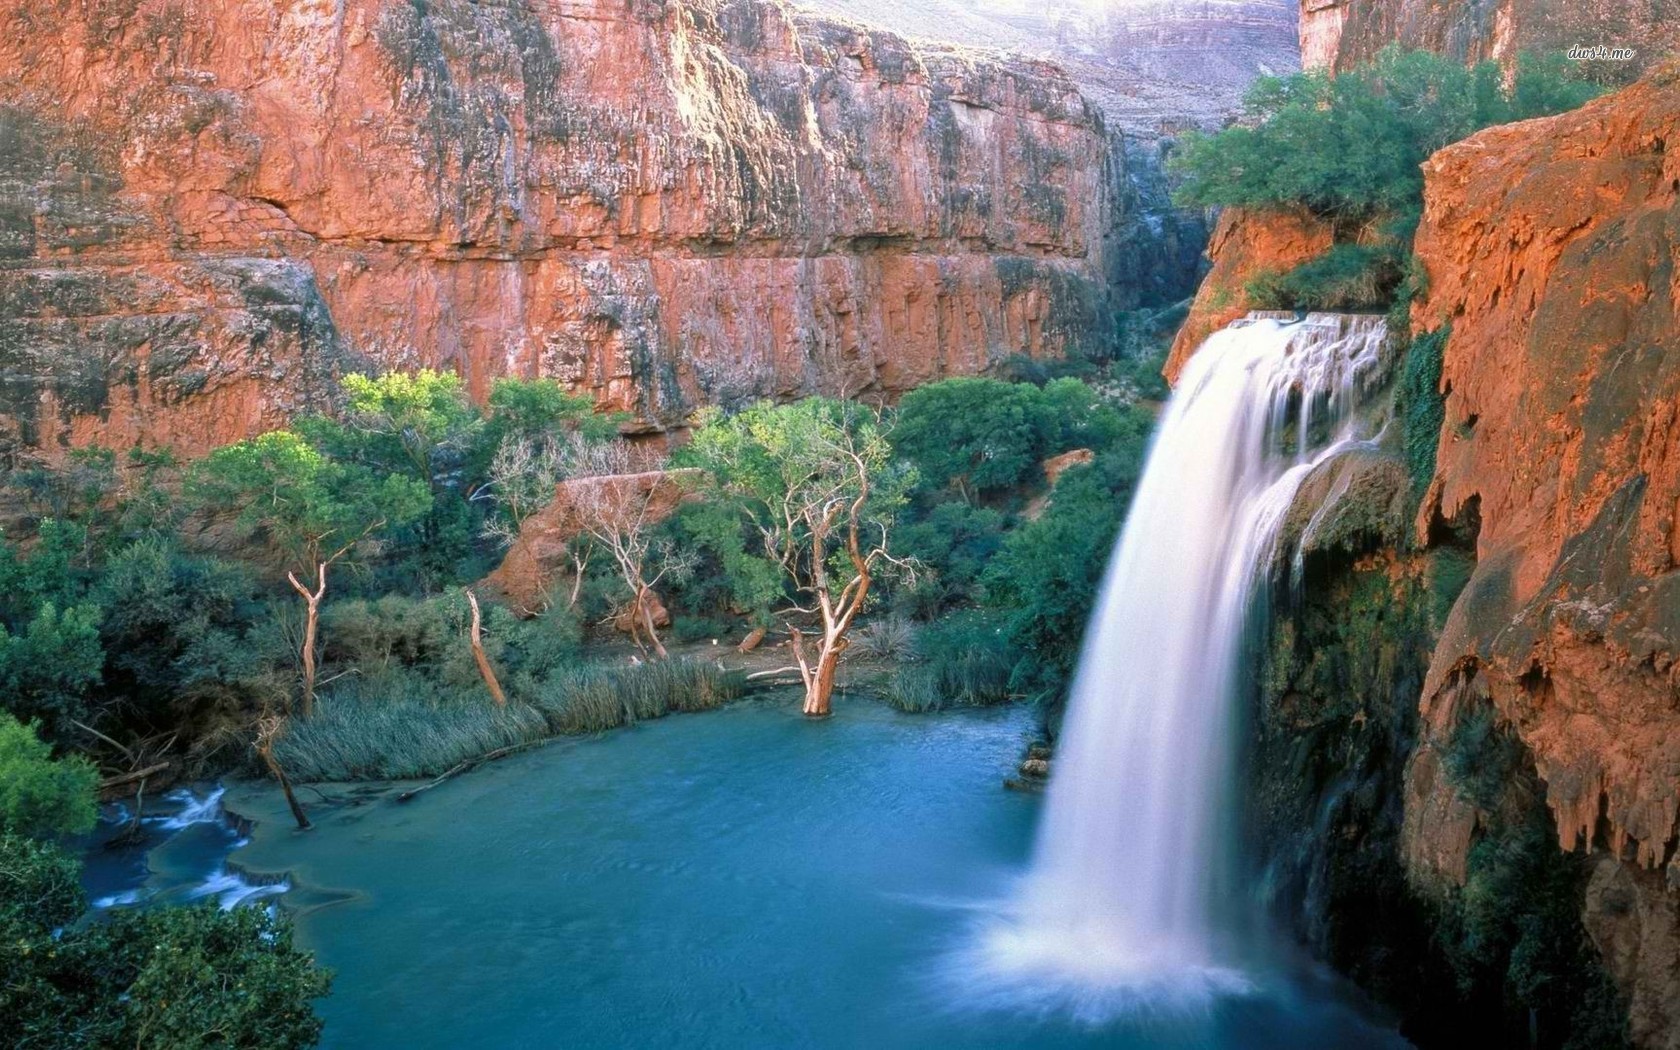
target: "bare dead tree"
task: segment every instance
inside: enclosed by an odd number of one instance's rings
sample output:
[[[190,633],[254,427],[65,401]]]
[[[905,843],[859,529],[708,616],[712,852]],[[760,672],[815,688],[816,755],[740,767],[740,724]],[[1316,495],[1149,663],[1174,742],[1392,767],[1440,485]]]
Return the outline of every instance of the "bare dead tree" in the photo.
[[[297,798],[290,781],[274,754],[274,745],[287,728],[287,720],[282,716],[271,712],[266,714],[257,722],[256,748],[258,755],[279,784],[299,830],[309,830],[312,825]]]
[[[473,591],[468,587],[464,592],[470,607],[471,615],[469,631],[469,640],[477,668],[497,706],[506,707],[506,697],[487,655],[482,640],[482,625],[480,605]]]
[[[683,551],[656,535],[657,508],[672,497],[668,487],[678,483],[660,469],[659,461],[623,443],[591,443],[572,434],[557,443],[558,455],[568,482],[566,495],[569,511],[582,533],[611,557],[627,593],[625,615],[633,642],[641,649],[663,659],[668,654],[657,632],[657,586],[663,581],[680,582],[692,573],[696,560],[693,552]]]

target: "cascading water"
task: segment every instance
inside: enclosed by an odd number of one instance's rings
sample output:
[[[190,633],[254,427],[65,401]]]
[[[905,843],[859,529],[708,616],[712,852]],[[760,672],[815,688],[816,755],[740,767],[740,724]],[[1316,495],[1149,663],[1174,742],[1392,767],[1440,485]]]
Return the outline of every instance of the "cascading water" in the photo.
[[[1238,666],[1249,611],[1298,486],[1315,466],[1361,439],[1352,410],[1366,386],[1378,379],[1385,328],[1379,319],[1315,314],[1302,320],[1255,314],[1210,337],[1190,361],[1166,410],[1090,623],[1062,732],[1032,870],[1013,915],[988,933],[984,950],[993,975],[1062,987],[1086,1007],[1111,992],[1123,998],[1241,981],[1239,951],[1220,917],[1219,901],[1228,895],[1235,835],[1231,822]]]

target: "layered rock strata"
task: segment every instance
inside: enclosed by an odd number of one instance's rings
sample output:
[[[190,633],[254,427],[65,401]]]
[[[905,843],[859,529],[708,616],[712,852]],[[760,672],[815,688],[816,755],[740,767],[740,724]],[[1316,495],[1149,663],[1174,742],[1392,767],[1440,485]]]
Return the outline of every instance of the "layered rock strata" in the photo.
[[[1111,280],[1123,265],[1123,152],[1068,78],[1051,65],[909,44],[893,34],[795,16],[777,0],[344,0],[91,0],[50,5],[3,0],[0,18],[0,425],[12,450],[88,443],[170,445],[193,453],[324,405],[344,369],[441,366],[459,369],[476,395],[499,375],[550,376],[654,427],[679,423],[696,404],[818,391],[886,397],[944,374],[981,371],[1012,355],[1053,356],[1106,337],[1108,313],[1128,295]]]

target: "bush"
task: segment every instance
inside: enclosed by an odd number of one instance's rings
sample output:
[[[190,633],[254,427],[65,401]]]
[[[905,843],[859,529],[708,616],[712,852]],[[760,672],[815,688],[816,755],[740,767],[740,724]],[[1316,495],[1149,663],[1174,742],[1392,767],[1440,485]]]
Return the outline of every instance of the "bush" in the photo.
[[[1052,719],[1077,659],[1081,640],[1131,492],[1142,469],[1152,418],[1139,408],[1126,417],[1131,430],[1088,465],[1071,468],[1062,476],[1043,515],[1011,533],[985,574],[985,606],[998,612],[1006,636],[1019,656],[1010,689],[1038,697],[1047,704]]]
[[[1018,658],[1003,627],[993,619],[972,610],[922,628],[914,637],[913,658],[901,661],[886,695],[888,703],[902,711],[918,713],[962,706],[984,706],[1007,701],[1011,697],[1009,682]]]
[[[316,1045],[322,1027],[311,1002],[327,992],[331,977],[314,966],[311,955],[294,947],[289,920],[266,909],[238,908],[223,912],[215,906],[121,910],[100,921],[72,926],[87,906],[79,881],[80,863],[60,849],[11,835],[0,836],[0,999],[0,1045],[41,1050],[123,1046],[149,1050],[202,1050],[237,1047],[247,1050],[299,1050]]]
[[[1265,271],[1252,278],[1245,287],[1247,297],[1255,309],[1298,309],[1332,311],[1382,310],[1391,301],[1405,274],[1405,255],[1392,240],[1376,245],[1336,244],[1325,254],[1284,272]]]
[[[1186,136],[1172,166],[1183,178],[1177,200],[1191,206],[1303,207],[1330,219],[1362,225],[1378,217],[1416,215],[1421,202],[1422,176],[1419,166],[1433,152],[1488,126],[1573,109],[1600,93],[1599,87],[1573,77],[1563,62],[1524,56],[1508,89],[1496,64],[1487,61],[1468,69],[1454,59],[1427,52],[1389,48],[1366,67],[1331,76],[1321,71],[1258,79],[1246,98],[1247,121],[1214,134]]]
[[[0,832],[43,838],[90,831],[96,819],[95,794],[99,777],[92,764],[77,756],[54,762],[49,745],[38,738],[33,726],[21,724],[8,715],[0,714]]]
[[[865,661],[902,663],[913,659],[917,656],[918,630],[908,618],[898,615],[890,615],[854,629],[851,636],[852,643],[848,653],[854,659]]]
[[[937,382],[912,390],[902,399],[890,436],[894,452],[916,466],[919,492],[932,493],[954,486],[968,501],[993,498],[1035,480],[1042,459],[1075,447],[1100,447],[1121,427],[1115,411],[1102,404],[1090,387],[1075,378],[1058,379],[1041,388],[1028,383],[1011,383],[982,377],[961,377]]]
[[[1422,163],[1430,154],[1485,127],[1576,108],[1602,90],[1578,77],[1560,57],[1522,56],[1509,87],[1496,63],[1485,62],[1468,69],[1454,59],[1425,52],[1388,48],[1369,66],[1331,76],[1322,70],[1256,81],[1247,98],[1247,120],[1212,135],[1187,135],[1172,165],[1183,180],[1176,197],[1182,205],[1302,209],[1331,222],[1338,242],[1329,253],[1284,273],[1262,274],[1249,283],[1248,295],[1260,309],[1378,309],[1392,302],[1405,278],[1412,239],[1422,208]]]

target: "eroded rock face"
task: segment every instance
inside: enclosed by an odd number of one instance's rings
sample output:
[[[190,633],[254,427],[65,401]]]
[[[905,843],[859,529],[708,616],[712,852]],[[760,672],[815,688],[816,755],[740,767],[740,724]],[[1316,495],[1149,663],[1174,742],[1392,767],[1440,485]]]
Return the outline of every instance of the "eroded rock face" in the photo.
[[[1680,11],[1671,0],[1503,0],[1465,4],[1442,3],[1431,0],[1300,0],[1300,38],[1302,67],[1343,71],[1368,62],[1385,46],[1429,50],[1470,62],[1493,60],[1510,69],[1521,52],[1567,51],[1571,48],[1630,48],[1634,53],[1626,62],[1607,58],[1588,60],[1595,74],[1624,81],[1660,62],[1680,44]]]
[[[909,45],[891,34],[793,16],[778,0],[566,0],[553,4],[455,0],[125,0],[53,5],[0,0],[0,328],[6,436],[19,445],[174,443],[191,453],[323,404],[335,374],[354,367],[453,366],[479,395],[497,375],[552,376],[652,425],[675,423],[701,402],[814,391],[889,395],[944,374],[979,371],[1011,354],[1056,355],[1105,332],[1120,260],[1122,152],[1070,81],[1053,66]]]
[[[1673,853],[1680,807],[1680,393],[1680,79],[1658,75],[1573,113],[1489,130],[1438,153],[1426,164],[1426,206],[1416,251],[1428,274],[1427,295],[1413,307],[1414,331],[1450,326],[1443,366],[1446,412],[1435,475],[1417,524],[1426,541],[1454,526],[1474,533],[1476,567],[1446,622],[1422,693],[1423,740],[1408,775],[1408,839],[1413,866],[1458,878],[1476,821],[1451,799],[1438,759],[1465,704],[1488,703],[1531,753],[1564,848],[1606,851],[1645,898],[1664,882],[1656,873],[1669,866],[1668,895],[1675,892]],[[1595,914],[1589,893],[1587,922],[1633,1005],[1633,1035],[1642,1046],[1680,1046],[1680,962],[1628,963],[1626,921]],[[1673,901],[1640,904],[1639,943],[1676,944]],[[1600,873],[1594,884],[1624,878]]]
[[[1263,272],[1284,272],[1327,251],[1333,243],[1333,226],[1304,212],[1278,212],[1228,208],[1222,212],[1207,251],[1213,265],[1199,287],[1187,317],[1177,333],[1163,373],[1174,383],[1186,362],[1208,336],[1254,309],[1244,286]]]
[[[571,544],[587,531],[577,509],[581,500],[629,507],[637,519],[651,525],[664,521],[693,493],[698,472],[690,470],[655,470],[636,473],[571,479],[558,484],[553,498],[543,509],[526,519],[500,565],[482,581],[485,588],[505,601],[520,616],[536,615],[556,598],[556,587],[569,587],[576,576]]]

